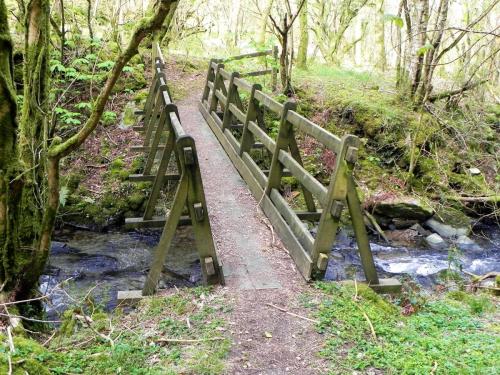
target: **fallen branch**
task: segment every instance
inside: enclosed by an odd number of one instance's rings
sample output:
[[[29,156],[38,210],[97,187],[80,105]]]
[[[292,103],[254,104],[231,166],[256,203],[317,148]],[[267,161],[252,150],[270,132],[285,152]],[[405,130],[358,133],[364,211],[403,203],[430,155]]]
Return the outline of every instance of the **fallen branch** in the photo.
[[[376,220],[374,216],[372,215],[367,211],[365,211],[365,214],[368,218],[374,227],[375,229],[386,242],[388,243],[390,242],[386,236],[384,232],[379,225]]]
[[[483,80],[472,83],[468,83],[466,84],[462,87],[458,89],[446,91],[441,93],[430,96],[428,99],[429,102],[434,102],[438,100],[445,99],[449,98],[449,97],[463,93],[487,82],[489,80]]]
[[[285,309],[278,306],[274,305],[270,303],[266,303],[267,306],[272,307],[291,316],[305,320],[311,322],[318,324],[321,323],[317,320],[312,319],[296,314],[291,312]]]
[[[216,341],[221,341],[227,339],[223,337],[212,337],[214,338],[196,339],[177,339],[161,338],[156,340],[157,343],[182,343],[180,344],[186,343],[184,344],[195,343],[205,342]]]
[[[376,340],[377,340],[377,336],[373,325],[370,319],[366,313],[362,310],[361,310],[370,328],[371,333],[373,338]]]

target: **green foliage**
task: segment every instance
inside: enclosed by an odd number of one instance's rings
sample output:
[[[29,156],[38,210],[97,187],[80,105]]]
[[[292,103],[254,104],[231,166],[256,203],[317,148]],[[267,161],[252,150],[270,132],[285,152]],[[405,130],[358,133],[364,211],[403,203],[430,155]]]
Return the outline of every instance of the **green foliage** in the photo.
[[[102,115],[101,120],[104,125],[107,126],[111,125],[115,123],[117,118],[117,114],[115,112],[111,111],[105,111]]]
[[[81,121],[77,118],[81,116],[81,114],[80,113],[71,111],[61,107],[56,107],[54,111],[57,114],[59,119],[66,125],[80,125]]]
[[[33,340],[20,337],[14,337],[15,352],[11,354],[14,375],[35,374],[135,374],[193,374],[208,375],[223,374],[225,370],[224,361],[228,354],[231,341],[225,337],[226,323],[222,316],[227,302],[215,292],[210,292],[205,287],[193,289],[182,289],[169,296],[157,296],[143,300],[137,310],[124,317],[119,311],[115,311],[112,316],[99,312],[89,313],[92,328],[88,328],[76,315],[83,315],[79,308],[66,311],[63,315],[61,325],[55,337],[51,340],[49,348],[45,348]],[[9,349],[6,338],[2,336],[0,348],[0,373],[7,374]],[[163,338],[173,338],[199,340],[198,342],[177,344],[171,343],[164,345],[159,341]],[[129,323],[133,321],[148,322],[147,326],[132,330]],[[113,340],[113,344],[102,338],[109,335]],[[207,341],[217,336],[222,339],[217,341]],[[185,322],[190,319],[190,328]]]
[[[431,43],[426,43],[424,46],[420,47],[417,51],[417,55],[421,56],[428,52],[429,51],[435,48],[434,47]]]
[[[404,26],[404,22],[402,18],[398,16],[390,14],[385,14],[384,17],[384,21],[389,22],[391,22],[399,28],[401,28]]]
[[[325,297],[316,309],[320,322],[318,329],[326,334],[327,341],[320,354],[336,363],[332,374],[350,374],[354,371],[365,371],[371,367],[385,373],[404,374],[419,374],[430,373],[437,365],[438,372],[449,374],[492,374],[499,365],[500,339],[495,331],[473,315],[481,311],[485,311],[485,299],[456,294],[473,302],[465,304],[454,299],[440,299],[428,302],[415,314],[404,316],[399,313],[397,307],[372,292],[368,292],[358,284],[357,299],[355,288],[352,284],[318,283],[317,287],[325,293]],[[374,339],[369,326],[369,319],[378,338]]]
[[[59,202],[60,206],[65,206],[69,193],[70,192],[67,186],[63,186],[60,188],[59,195]]]

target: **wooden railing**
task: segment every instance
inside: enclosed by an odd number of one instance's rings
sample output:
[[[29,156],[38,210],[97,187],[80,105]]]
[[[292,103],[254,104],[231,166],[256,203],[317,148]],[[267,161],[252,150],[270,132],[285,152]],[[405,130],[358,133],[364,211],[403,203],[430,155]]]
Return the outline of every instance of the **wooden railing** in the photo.
[[[238,72],[230,72],[224,69],[223,63],[212,60],[209,65],[206,81],[199,109],[264,211],[279,234],[303,276],[307,279],[323,277],[325,273],[343,209],[347,206],[353,225],[364,272],[368,283],[376,290],[391,291],[400,289],[399,281],[391,279],[379,279],[374,263],[353,176],[353,169],[357,158],[359,139],[352,135],[339,137],[325,130],[295,111],[297,105],[291,101],[281,104],[263,91],[261,85],[246,82]],[[324,185],[304,168],[296,138],[298,132],[313,138],[335,154],[335,166],[328,185]],[[282,180],[283,176],[294,176],[302,188],[306,211],[294,211],[281,193]],[[269,134],[265,118],[266,112],[279,117],[278,136],[274,140]],[[253,157],[255,148],[264,148],[270,156],[270,166],[261,167]],[[315,238],[309,231],[302,220],[319,222]]]
[[[163,231],[143,290],[142,295],[154,294],[178,224],[192,224],[204,279],[207,284],[223,283],[222,270],[218,262],[210,225],[194,138],[185,132],[179,119],[177,108],[173,101],[168,89],[167,79],[164,73],[165,62],[157,43],[153,43],[154,76],[143,111],[137,113],[140,117],[139,124],[134,129],[143,133],[143,145],[133,147],[137,151],[143,153],[145,162],[143,173],[129,176],[130,181],[152,181],[152,186],[143,217],[126,219],[126,226],[152,227],[163,226]],[[168,181],[178,182],[169,214],[165,217],[154,216],[160,193]],[[186,207],[188,215],[182,216]]]

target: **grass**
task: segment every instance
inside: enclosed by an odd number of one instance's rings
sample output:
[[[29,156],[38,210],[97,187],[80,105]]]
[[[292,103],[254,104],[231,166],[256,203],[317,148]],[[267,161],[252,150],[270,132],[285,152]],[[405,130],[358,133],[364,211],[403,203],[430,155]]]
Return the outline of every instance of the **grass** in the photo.
[[[22,374],[26,371],[31,374],[167,374],[220,374],[224,372],[224,360],[229,350],[230,342],[225,333],[226,323],[223,316],[229,309],[228,304],[217,290],[202,287],[190,289],[182,289],[170,295],[144,299],[137,310],[127,315],[121,314],[118,310],[109,315],[99,312],[88,315],[92,318],[91,329],[80,322],[74,311],[66,311],[63,323],[47,349],[33,340],[17,336],[14,342],[16,350],[10,355],[14,370],[12,374]],[[7,340],[3,339],[0,348],[0,373],[7,373],[9,350]],[[160,339],[199,340],[195,342],[173,343],[162,343]],[[112,345],[105,337],[110,337],[113,341]],[[208,341],[215,337],[221,337],[216,341]]]
[[[377,295],[366,287],[359,285],[357,293],[353,284],[319,283],[315,286],[325,293],[324,299],[316,306],[310,305],[316,312],[320,322],[318,329],[325,334],[326,340],[320,354],[332,362],[332,374],[350,374],[356,371],[378,370],[388,374],[493,374],[500,365],[500,346],[499,325],[495,318],[496,307],[492,305],[489,298],[479,297],[459,293],[425,302],[416,313],[406,316],[401,315],[400,308]],[[376,338],[369,327],[372,323]]]

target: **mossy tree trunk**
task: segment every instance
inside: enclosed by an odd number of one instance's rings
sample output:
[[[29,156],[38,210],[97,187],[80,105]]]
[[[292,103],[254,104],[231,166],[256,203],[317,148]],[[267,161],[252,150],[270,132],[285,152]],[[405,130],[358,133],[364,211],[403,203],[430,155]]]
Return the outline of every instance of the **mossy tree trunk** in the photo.
[[[309,42],[308,12],[307,0],[305,0],[302,11],[299,17],[300,33],[299,45],[297,57],[297,67],[304,69],[307,67],[307,54]]]
[[[12,50],[4,0],[0,0],[0,148],[0,282],[3,300],[25,299],[32,294],[44,269],[49,252],[51,239],[59,203],[59,168],[61,160],[79,147],[97,127],[111,92],[124,67],[138,51],[138,46],[144,38],[160,28],[173,2],[161,0],[156,4],[154,16],[143,20],[136,29],[127,47],[119,56],[94,106],[93,112],[82,128],[75,135],[64,141],[55,137],[49,145],[47,120],[49,116],[48,100],[49,12],[49,0],[31,0],[26,7],[25,61],[24,80],[24,99],[19,130],[16,121],[16,104],[12,76]]]

